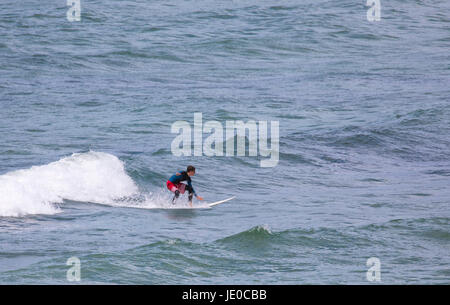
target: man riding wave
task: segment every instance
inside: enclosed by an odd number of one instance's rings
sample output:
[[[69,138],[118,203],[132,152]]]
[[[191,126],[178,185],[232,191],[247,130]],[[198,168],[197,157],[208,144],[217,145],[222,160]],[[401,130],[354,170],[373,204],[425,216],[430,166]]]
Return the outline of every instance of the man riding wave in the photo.
[[[192,208],[192,201],[194,194],[198,200],[202,201],[203,199],[201,196],[197,195],[193,187],[192,186],[192,182],[191,177],[195,175],[195,166],[188,166],[186,171],[180,171],[170,177],[166,184],[168,189],[175,194],[172,200],[172,204],[175,204],[177,198],[179,197],[180,193],[184,195],[186,189],[189,193],[188,197],[189,199],[189,204]],[[183,181],[187,181],[187,184],[182,183]]]

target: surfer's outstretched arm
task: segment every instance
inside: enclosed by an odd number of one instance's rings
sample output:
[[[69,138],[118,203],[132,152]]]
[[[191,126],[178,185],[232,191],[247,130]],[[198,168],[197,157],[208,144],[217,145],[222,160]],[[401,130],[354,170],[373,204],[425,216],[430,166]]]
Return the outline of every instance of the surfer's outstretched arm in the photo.
[[[203,199],[203,197],[199,196],[195,191],[192,185],[192,183],[191,179],[188,180],[188,184],[186,188],[187,189],[188,189],[190,193],[195,196],[198,200],[202,201]],[[193,197],[190,197],[190,202],[192,198]]]

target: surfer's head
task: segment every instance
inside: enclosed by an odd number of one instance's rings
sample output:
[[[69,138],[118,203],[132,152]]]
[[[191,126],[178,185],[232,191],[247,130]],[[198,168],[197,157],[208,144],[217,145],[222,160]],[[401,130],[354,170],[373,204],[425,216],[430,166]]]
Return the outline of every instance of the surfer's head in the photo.
[[[195,167],[190,165],[187,167],[187,171],[186,171],[189,176],[194,176],[195,172]]]

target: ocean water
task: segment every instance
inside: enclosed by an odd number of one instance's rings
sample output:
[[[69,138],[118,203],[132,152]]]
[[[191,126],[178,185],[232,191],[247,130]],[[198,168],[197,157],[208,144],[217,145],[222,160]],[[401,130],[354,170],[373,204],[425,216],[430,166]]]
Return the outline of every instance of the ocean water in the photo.
[[[68,284],[68,258],[79,258],[82,284],[369,284],[367,259],[375,256],[380,263],[381,284],[450,284],[450,3],[446,1],[381,1],[381,21],[368,22],[366,0],[325,1],[319,0],[290,1],[248,0],[240,1],[181,0],[81,1],[81,22],[68,22],[66,0],[0,1],[0,284]],[[194,124],[194,113],[202,113],[204,120],[279,121],[279,163],[273,168],[260,167],[260,157],[176,156],[171,152],[172,124],[180,119]],[[187,205],[184,197],[173,207],[165,183],[169,176],[191,164],[198,168],[192,184],[208,203],[236,195],[234,200],[210,209],[178,209]]]

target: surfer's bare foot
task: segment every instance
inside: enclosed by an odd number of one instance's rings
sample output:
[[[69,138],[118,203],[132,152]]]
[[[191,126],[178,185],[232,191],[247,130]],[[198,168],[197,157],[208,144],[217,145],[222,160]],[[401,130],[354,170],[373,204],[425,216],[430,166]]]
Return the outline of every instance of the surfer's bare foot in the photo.
[[[189,202],[189,206],[192,208],[193,207],[192,202]]]

